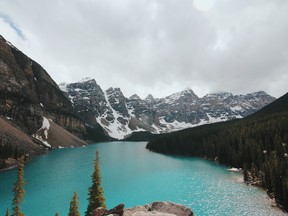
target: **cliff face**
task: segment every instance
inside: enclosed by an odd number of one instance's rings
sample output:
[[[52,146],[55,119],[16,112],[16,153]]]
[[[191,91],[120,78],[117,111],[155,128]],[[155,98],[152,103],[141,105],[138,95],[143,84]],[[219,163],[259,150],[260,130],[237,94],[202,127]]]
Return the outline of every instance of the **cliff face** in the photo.
[[[8,42],[2,37],[0,37],[0,115],[9,119],[26,133],[31,134],[35,132],[41,125],[42,121],[42,116],[46,116],[50,118],[55,122],[69,131],[78,136],[84,138],[86,130],[85,125],[76,117],[74,109],[70,101],[62,92],[46,71],[36,62],[32,60]]]
[[[1,36],[0,37],[0,116],[2,125],[7,129],[0,130],[0,169],[6,166],[8,158],[16,159],[24,155],[28,157],[44,153],[47,148],[54,148],[76,146],[81,146],[87,144],[80,139],[92,139],[97,140],[98,136],[95,128],[88,127],[78,116],[71,102],[49,75],[39,64],[28,57]],[[43,130],[44,121],[50,126]],[[15,132],[14,136],[11,131]],[[21,135],[26,134],[26,136]]]

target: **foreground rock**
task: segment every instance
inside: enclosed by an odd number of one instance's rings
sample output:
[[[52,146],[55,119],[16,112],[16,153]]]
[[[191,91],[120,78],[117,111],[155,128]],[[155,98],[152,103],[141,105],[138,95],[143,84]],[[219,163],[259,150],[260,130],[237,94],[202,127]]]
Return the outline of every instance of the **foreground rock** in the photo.
[[[156,216],[154,215],[161,216],[192,216],[194,215],[191,209],[188,208],[182,205],[177,204],[170,202],[153,202],[153,203],[143,206],[139,206],[128,209],[125,210],[124,215],[125,216]]]
[[[142,206],[138,206],[127,209],[124,210],[124,216],[194,216],[192,210],[182,205],[170,202],[153,202],[153,203],[146,205]],[[102,208],[97,208],[99,209],[96,209],[93,215],[94,216],[98,216],[107,215],[108,212],[111,212],[111,210],[108,211]],[[114,208],[114,209],[120,207],[124,208],[124,204],[120,204],[120,205]],[[122,216],[122,212],[117,214],[108,214],[111,215],[118,215]]]

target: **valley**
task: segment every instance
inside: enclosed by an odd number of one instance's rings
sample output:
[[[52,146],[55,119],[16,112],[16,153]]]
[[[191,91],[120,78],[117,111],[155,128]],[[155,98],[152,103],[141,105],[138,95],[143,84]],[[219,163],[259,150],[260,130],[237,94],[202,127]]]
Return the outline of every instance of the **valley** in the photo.
[[[94,78],[86,78],[76,83],[63,83],[58,86],[45,69],[0,36],[0,106],[0,170],[6,170],[0,175],[7,176],[16,171],[8,169],[16,167],[19,159],[24,158],[28,165],[33,164],[42,159],[36,157],[42,155],[43,160],[63,148],[67,148],[59,158],[54,158],[61,168],[66,158],[70,162],[76,158],[80,161],[86,156],[75,156],[69,157],[70,148],[83,147],[74,150],[81,152],[94,147],[88,144],[98,142],[102,146],[114,146],[108,150],[115,153],[113,159],[122,159],[126,151],[141,157],[147,153],[144,147],[146,143],[134,152],[130,152],[130,147],[120,148],[129,144],[119,141],[119,147],[108,141],[122,140],[139,141],[149,141],[146,148],[154,152],[172,155],[178,155],[176,162],[172,157],[171,167],[183,160],[179,155],[185,156],[184,160],[194,160],[196,156],[212,159],[223,164],[243,169],[244,179],[246,183],[263,187],[282,209],[287,209],[287,149],[287,94],[277,99],[263,91],[259,91],[243,95],[236,95],[227,92],[209,93],[202,97],[198,97],[190,87],[162,98],[154,98],[152,93],[142,100],[136,93],[129,97],[124,96],[120,88],[113,87],[103,90]],[[167,191],[167,195],[158,198],[166,200],[172,199],[197,209],[198,202],[186,203],[192,196],[182,197],[185,193],[181,192],[181,199],[170,196],[171,191]],[[279,209],[274,214],[267,202],[262,200],[266,207],[265,212],[271,211],[273,215],[283,214]],[[245,209],[254,215],[264,209],[254,209],[255,203],[251,207]],[[142,177],[146,180],[162,171],[157,169],[157,173],[152,172]],[[70,172],[76,173],[81,169],[74,164],[71,168]],[[199,212],[203,215],[211,213],[209,209],[204,210],[199,207]],[[250,190],[246,191],[243,181],[239,190],[247,192],[251,197]],[[140,163],[140,169],[145,168],[147,162],[145,158]],[[133,190],[137,191],[144,182],[137,182]],[[33,215],[32,207],[27,206],[25,210]],[[152,195],[154,200],[157,194],[147,194],[147,202]],[[105,186],[109,190],[114,189],[116,184]],[[208,194],[201,198],[205,205],[209,208],[205,200]],[[167,157],[148,152],[158,158]],[[128,157],[124,161],[131,163],[132,159]],[[73,187],[83,190],[78,187],[79,180]],[[179,167],[179,176],[184,175]],[[41,184],[41,179],[36,179],[37,184]],[[226,167],[224,177],[228,179]],[[179,177],[172,176],[177,183]],[[132,205],[141,204],[128,201]],[[227,200],[225,205],[233,205]],[[215,204],[218,198],[212,199]],[[117,171],[113,164],[112,170]],[[199,177],[196,168],[195,175]],[[190,180],[184,184],[190,185]],[[233,212],[238,207],[234,205]],[[223,209],[227,213],[230,209]],[[34,184],[29,190],[33,190]],[[49,175],[48,180],[53,178]],[[110,156],[104,159],[109,160]]]

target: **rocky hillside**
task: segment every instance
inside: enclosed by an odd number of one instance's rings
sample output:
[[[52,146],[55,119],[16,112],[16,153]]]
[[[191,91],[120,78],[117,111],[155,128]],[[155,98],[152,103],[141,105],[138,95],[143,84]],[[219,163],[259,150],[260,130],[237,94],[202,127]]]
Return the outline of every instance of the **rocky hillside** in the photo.
[[[85,128],[84,124],[76,117],[74,109],[70,101],[62,92],[46,71],[36,62],[32,60],[8,42],[2,37],[0,37],[0,115],[10,119],[26,133],[31,134],[41,127],[43,115],[48,117],[60,125],[72,132],[80,136],[84,136]]]
[[[43,154],[46,152],[46,149],[32,141],[32,137],[28,135],[7,121],[7,120],[0,117],[0,129],[1,127],[0,136],[0,169],[10,168],[16,166],[17,162],[16,159],[24,155],[28,159],[36,155]]]
[[[7,159],[7,157],[16,158],[24,154],[34,155],[43,153],[42,148],[53,148],[74,146],[78,146],[86,144],[80,139],[90,139],[89,134],[93,134],[93,130],[77,117],[75,110],[70,101],[44,69],[39,64],[28,57],[1,36],[0,37],[0,116],[4,127],[0,132],[0,146],[2,150],[0,153],[0,160]],[[17,131],[14,135],[10,131]],[[64,142],[63,136],[66,137]],[[22,136],[26,133],[26,137]],[[18,144],[22,141],[22,145]]]
[[[101,125],[108,135],[117,139],[121,139],[128,136],[133,132],[140,131],[148,131],[154,133],[164,133],[210,123],[230,120],[245,117],[255,112],[276,99],[262,91],[257,92],[245,95],[234,95],[226,92],[222,93],[208,94],[200,99],[190,88],[163,98],[155,98],[149,94],[145,99],[141,99],[138,95],[133,95],[129,98],[125,97],[120,88],[109,88],[104,92],[94,79],[85,78],[79,82],[68,84],[63,83],[59,86],[67,95],[70,99],[79,116],[86,122],[91,125]]]

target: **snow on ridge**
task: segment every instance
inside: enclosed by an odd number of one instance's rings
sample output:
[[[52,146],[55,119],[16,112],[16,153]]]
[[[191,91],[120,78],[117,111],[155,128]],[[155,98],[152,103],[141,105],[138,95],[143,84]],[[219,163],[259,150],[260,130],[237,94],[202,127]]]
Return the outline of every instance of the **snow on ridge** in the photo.
[[[195,97],[198,97],[190,87],[185,88],[183,91],[182,91],[174,93],[164,98],[165,102],[166,103],[170,104],[176,101],[177,99],[178,101],[181,97],[185,97],[186,93],[190,93],[194,96],[191,97],[197,96]]]
[[[91,80],[95,80],[93,78],[89,77],[84,77],[86,78],[82,78],[79,82],[79,83],[83,83]]]
[[[192,123],[180,122],[176,120],[174,120],[174,121],[170,123],[166,122],[163,116],[159,119],[160,124],[165,125],[167,127],[168,131],[174,131],[181,130],[185,128],[193,127],[194,125]]]
[[[112,111],[112,114],[114,118],[114,120],[110,122],[107,121],[108,125],[106,125],[102,123],[102,118],[105,119],[105,118],[103,115],[102,117],[100,116],[96,118],[96,120],[105,130],[109,135],[110,136],[116,139],[122,139],[129,134],[133,133],[132,132],[128,125],[129,123],[130,117],[128,118],[123,116],[116,111],[111,105],[108,99],[109,96],[105,90],[104,95],[105,99],[107,103],[107,108]],[[128,122],[124,125],[118,121],[118,118],[121,118],[126,120]],[[107,113],[105,113],[106,115],[107,117]]]
[[[68,92],[67,85],[68,87],[68,83],[62,82],[64,83],[61,83],[57,86],[59,87],[61,91],[66,92]]]
[[[156,133],[171,132],[181,130],[188,128],[190,128],[213,123],[226,121],[228,119],[223,116],[222,116],[218,118],[212,116],[208,114],[207,113],[208,119],[209,120],[202,119],[196,124],[191,123],[187,122],[180,122],[176,120],[170,123],[165,121],[164,117],[163,116],[159,118],[159,120],[160,124],[164,126],[161,130],[160,127],[153,124],[152,126],[155,130],[156,128]],[[242,116],[237,115],[236,118],[242,118]]]

